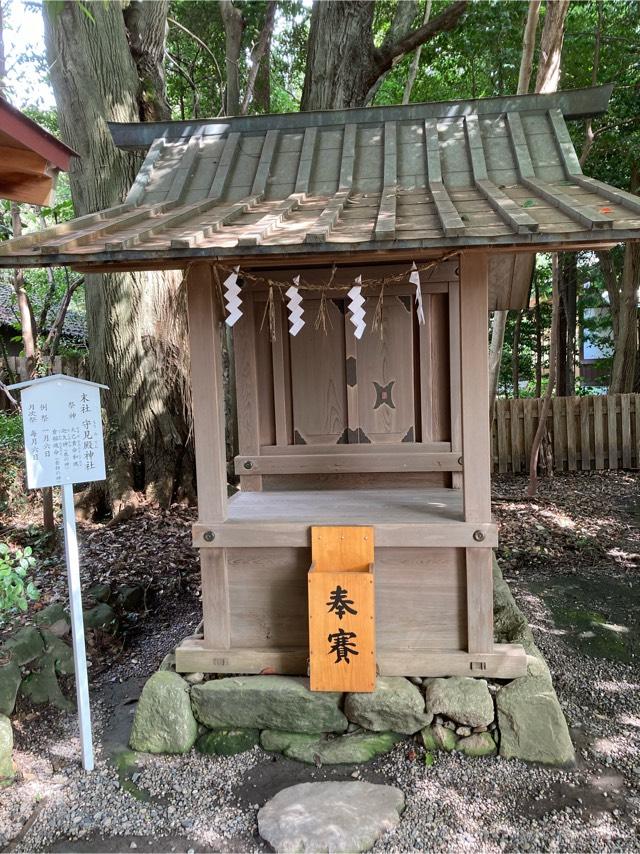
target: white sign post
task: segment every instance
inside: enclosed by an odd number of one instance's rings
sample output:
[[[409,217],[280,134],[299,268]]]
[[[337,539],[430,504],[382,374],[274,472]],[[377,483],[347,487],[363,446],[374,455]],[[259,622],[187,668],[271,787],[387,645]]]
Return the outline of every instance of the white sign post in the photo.
[[[22,408],[28,489],[62,486],[63,524],[70,604],[77,699],[83,767],[88,771],[93,770],[94,764],[79,563],[72,484],[106,479],[100,399],[100,389],[106,386],[63,375],[53,375],[13,385],[7,388],[22,390]]]

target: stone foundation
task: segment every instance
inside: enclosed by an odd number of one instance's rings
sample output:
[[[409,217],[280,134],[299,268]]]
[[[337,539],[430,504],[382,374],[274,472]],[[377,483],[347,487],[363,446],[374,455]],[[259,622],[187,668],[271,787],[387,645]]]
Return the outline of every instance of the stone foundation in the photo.
[[[552,685],[550,672],[494,560],[494,600],[496,641],[523,644],[528,656],[528,675],[504,683],[469,677],[427,678],[378,677],[374,693],[311,693],[307,678],[269,675],[206,678],[201,674],[187,674],[184,678],[173,672],[172,656],[167,656],[162,669],[148,680],[138,704],[130,741],[132,749],[156,753],[182,753],[194,747],[202,752],[230,755],[260,744],[262,748],[310,764],[362,763],[391,750],[403,737],[419,737],[428,753],[458,751],[470,757],[497,755],[552,765],[569,765],[575,758],[567,726]]]

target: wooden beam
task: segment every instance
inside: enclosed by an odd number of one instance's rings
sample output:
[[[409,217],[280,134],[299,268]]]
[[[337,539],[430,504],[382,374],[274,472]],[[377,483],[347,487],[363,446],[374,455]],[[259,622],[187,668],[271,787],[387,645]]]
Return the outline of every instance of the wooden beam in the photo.
[[[173,201],[180,202],[188,185],[189,180],[193,175],[201,149],[201,142],[203,134],[203,128],[198,128],[190,138],[181,157],[179,162],[173,170],[173,177],[165,201]]]
[[[492,549],[488,548],[465,549],[466,559],[467,591],[467,630],[468,652],[473,655],[479,653],[490,653],[493,648],[493,589],[492,566]]]
[[[237,474],[251,474],[256,475],[277,474],[361,472],[409,472],[462,471],[462,467],[458,461],[461,453],[430,453],[408,452],[403,454],[372,450],[366,454],[345,453],[331,454],[298,454],[294,453],[277,455],[237,456],[235,460],[235,469]]]
[[[489,203],[495,212],[512,228],[518,233],[526,233],[538,231],[539,224],[519,207],[514,200],[509,197],[489,179],[477,115],[470,115],[465,118],[465,129],[471,161],[475,186]]]
[[[212,550],[203,548],[200,552],[204,642],[214,648],[229,649],[231,642],[231,633],[229,591],[226,551],[222,549]]]
[[[239,146],[241,134],[237,132],[228,133],[218,165],[207,195],[212,198],[220,199],[224,194],[229,179]]]
[[[250,548],[289,547],[308,548],[310,544],[310,521],[292,522],[228,521],[224,523],[207,523],[203,520],[193,525],[193,545],[201,549],[214,548]],[[376,547],[411,548],[496,548],[498,543],[497,526],[490,523],[462,522],[415,524],[394,523],[375,524]],[[483,539],[477,541],[478,531]]]
[[[252,195],[221,209],[205,226],[200,226],[195,230],[190,230],[186,237],[172,239],[169,245],[173,248],[188,248],[196,246],[204,239],[220,229],[225,225],[229,225],[241,216],[249,211],[262,200],[262,195]],[[205,203],[201,211],[205,211],[219,202]],[[177,215],[173,223],[182,221],[182,213]],[[190,212],[189,219],[194,215]]]
[[[149,149],[141,167],[127,196],[125,202],[132,205],[136,205],[140,203],[150,179],[151,175],[156,164],[163,154],[166,145],[164,137],[159,137],[154,140]]]
[[[489,522],[491,518],[490,475],[490,451],[488,355],[488,330],[487,326],[488,304],[488,254],[471,257],[462,253],[460,263],[460,312],[461,380],[464,515],[466,521],[479,522]]]
[[[439,141],[438,136],[437,119],[424,119],[424,126],[427,164],[427,185],[432,195],[433,201],[440,220],[443,231],[446,236],[459,236],[464,234],[466,228],[445,187],[442,178]]]
[[[348,200],[352,188],[355,157],[355,147],[358,127],[354,124],[346,124],[344,130],[338,189],[332,197],[304,238],[305,243],[324,243],[332,229],[337,222]]]
[[[227,514],[227,481],[221,335],[222,307],[213,286],[210,264],[198,262],[189,269],[187,281],[187,290],[192,393],[199,519],[225,521]]]
[[[396,223],[397,175],[397,128],[395,122],[386,122],[384,126],[384,170],[383,185],[375,228],[375,237],[379,239],[394,239],[396,235]]]
[[[381,676],[479,676],[503,679],[513,679],[527,674],[527,657],[523,646],[515,644],[495,644],[492,652],[472,654],[456,650],[404,649],[378,648],[377,653],[378,668]],[[176,649],[176,668],[178,672],[235,673],[258,674],[264,672],[295,675],[306,675],[308,662],[308,647],[278,648],[212,648],[205,639],[195,636],[184,640]]]
[[[449,298],[448,302],[449,324],[449,361],[450,395],[451,447],[452,452],[456,459],[460,458],[462,454],[462,421],[460,343],[460,289],[459,280],[449,282]],[[462,471],[462,466],[452,474],[452,488],[462,489],[462,476],[458,472]]]
[[[566,194],[553,188],[545,182],[536,178],[532,161],[530,156],[520,115],[514,112],[507,114],[507,123],[514,152],[521,183],[567,215],[581,224],[591,229],[611,228],[613,224],[613,219],[599,212],[596,208],[582,204],[578,210],[579,202]]]
[[[243,321],[233,327],[233,341],[235,361],[235,375],[238,437],[239,453],[252,456],[260,454],[260,436],[256,345],[255,332],[255,305],[252,293],[245,295],[243,306]],[[241,489],[253,489],[259,491],[262,486],[261,478],[246,478],[241,476]]]
[[[95,242],[99,238],[107,236],[114,231],[131,227],[173,210],[178,205],[176,201],[148,206],[143,206],[135,208],[121,216],[107,219],[97,226],[93,225],[82,231],[76,233],[68,239],[57,240],[51,243],[42,243],[35,248],[42,254],[58,254],[78,248]]]
[[[295,188],[295,192],[305,194],[309,192],[310,179],[314,156],[317,133],[317,127],[305,128],[305,130],[298,168]]]
[[[251,195],[261,195],[265,193],[268,180],[279,136],[279,130],[269,130],[265,135],[262,148],[251,191]]]

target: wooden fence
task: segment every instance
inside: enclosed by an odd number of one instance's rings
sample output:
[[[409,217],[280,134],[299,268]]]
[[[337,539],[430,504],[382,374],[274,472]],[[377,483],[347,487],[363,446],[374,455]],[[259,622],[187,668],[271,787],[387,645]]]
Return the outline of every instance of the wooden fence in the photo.
[[[42,375],[50,373],[64,373],[68,375],[83,378],[88,378],[88,359],[84,357],[71,357],[57,356],[52,360],[45,360],[41,363]],[[6,384],[25,381],[29,377],[26,357],[9,356],[7,360],[0,360],[0,379]],[[0,410],[10,409],[9,401],[4,394],[0,392]]]
[[[554,471],[632,468],[640,468],[640,394],[618,394],[606,396],[560,397],[553,398],[546,425],[546,442],[552,457]],[[492,433],[492,459],[494,472],[528,472],[531,446],[537,428],[542,405],[542,399],[497,400]]]

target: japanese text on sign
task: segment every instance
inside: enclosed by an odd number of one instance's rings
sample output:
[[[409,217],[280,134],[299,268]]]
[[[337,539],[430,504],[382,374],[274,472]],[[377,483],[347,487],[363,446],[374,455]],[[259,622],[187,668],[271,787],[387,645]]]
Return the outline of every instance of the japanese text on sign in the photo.
[[[61,378],[47,383],[36,383],[22,391],[22,402],[28,488],[34,488],[101,480],[105,479],[105,470],[99,387]]]

